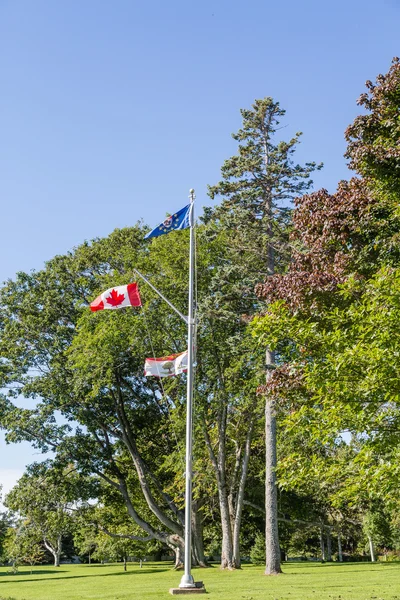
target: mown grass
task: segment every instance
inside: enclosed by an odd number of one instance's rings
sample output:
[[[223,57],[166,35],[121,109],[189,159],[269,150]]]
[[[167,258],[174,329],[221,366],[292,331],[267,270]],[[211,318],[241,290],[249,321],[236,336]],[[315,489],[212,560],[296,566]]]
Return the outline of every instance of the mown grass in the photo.
[[[219,600],[400,600],[400,563],[355,563],[337,564],[289,563],[284,565],[284,574],[276,577],[263,576],[263,568],[246,564],[242,570],[233,572],[221,572],[217,566],[206,569],[194,570],[195,579],[204,581],[208,594],[200,597]],[[63,565],[57,569],[49,566],[35,568],[31,575],[29,568],[22,567],[17,575],[9,575],[6,568],[0,568],[0,600],[158,600],[171,598],[168,592],[169,588],[178,586],[181,574],[174,571],[169,563],[146,563],[141,570],[138,564],[128,564],[128,571],[124,572],[121,564],[103,565]]]

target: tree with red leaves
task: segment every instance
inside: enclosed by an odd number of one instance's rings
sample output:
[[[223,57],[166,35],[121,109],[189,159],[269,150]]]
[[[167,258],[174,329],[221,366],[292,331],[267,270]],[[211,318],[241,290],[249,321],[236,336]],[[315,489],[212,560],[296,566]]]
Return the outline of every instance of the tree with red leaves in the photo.
[[[377,77],[376,85],[367,81],[367,92],[357,101],[369,112],[356,118],[346,132],[348,147],[346,154],[356,175],[349,182],[341,181],[335,194],[322,190],[296,199],[291,240],[294,248],[287,273],[271,275],[257,287],[257,295],[268,303],[264,316],[253,325],[255,334],[278,351],[279,365],[261,392],[274,396],[286,408],[288,430],[292,431],[307,427],[312,439],[320,444],[331,443],[345,428],[353,433],[355,462],[332,467],[332,480],[326,478],[326,465],[322,466],[327,490],[341,476],[342,483],[334,501],[347,499],[368,508],[372,497],[386,498],[400,481],[400,473],[394,468],[400,451],[400,394],[397,383],[399,374],[397,334],[400,323],[399,303],[400,291],[400,214],[398,209],[400,197],[400,64],[396,57],[388,73]],[[283,478],[296,479],[299,473],[282,474]],[[304,469],[300,472],[304,482],[311,474]],[[298,464],[293,454],[286,465]],[[352,483],[343,476],[351,473]]]
[[[324,189],[296,199],[291,240],[294,248],[288,272],[283,275],[275,274],[257,287],[258,296],[270,302],[282,298],[292,309],[316,306],[322,299],[329,304],[332,299],[332,292],[352,274],[367,276],[374,272],[381,264],[397,264],[400,259],[398,236],[400,220],[396,205],[399,199],[400,187],[400,129],[399,124],[400,90],[400,60],[395,58],[388,74],[378,76],[376,85],[366,82],[371,94],[363,93],[357,102],[371,112],[356,118],[353,124],[346,129],[346,138],[349,142],[346,155],[350,160],[349,166],[360,176],[347,181],[340,181],[336,194],[330,194]]]

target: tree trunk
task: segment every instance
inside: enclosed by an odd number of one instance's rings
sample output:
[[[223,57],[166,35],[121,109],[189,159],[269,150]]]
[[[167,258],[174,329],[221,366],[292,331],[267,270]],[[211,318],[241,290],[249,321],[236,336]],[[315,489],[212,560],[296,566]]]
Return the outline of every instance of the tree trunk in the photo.
[[[330,562],[332,561],[332,549],[331,538],[331,534],[329,530],[328,529],[327,536],[327,561]]]
[[[136,523],[151,537],[165,544],[175,552],[177,547],[183,547],[184,541],[182,535],[173,534],[171,535],[153,528],[153,527],[138,515],[131,501],[126,483],[121,474],[120,480],[120,484],[118,487],[124,499],[129,514]],[[108,481],[110,482],[110,480],[98,471],[97,473]]]
[[[375,562],[376,560],[374,543],[372,538],[369,534],[368,536],[369,546],[370,548],[371,562]]]
[[[232,534],[228,502],[226,491],[226,486],[220,490],[220,506],[221,516],[222,538],[221,563],[221,569],[234,569],[233,557]]]
[[[276,418],[274,412],[274,403],[267,393],[265,407],[265,433],[266,455],[265,505],[266,521],[265,525],[266,543],[266,564],[265,575],[276,575],[281,573],[281,563],[278,530],[277,488],[276,481],[277,451],[276,424]],[[274,365],[274,353],[268,350],[266,352],[266,365]]]
[[[233,526],[233,561],[235,568],[241,568],[240,547],[240,535],[241,521],[243,508],[245,487],[247,476],[251,447],[251,443],[254,421],[252,418],[246,438],[242,461],[242,466],[236,502],[236,508]]]
[[[60,565],[60,554],[46,543],[44,543],[45,546],[51,553],[54,559],[54,565],[55,567],[59,567]]]
[[[338,550],[338,558],[339,562],[343,562],[343,557],[341,541],[341,534],[339,531],[337,536]]]
[[[326,557],[325,554],[325,546],[323,534],[323,530],[321,528],[320,533],[320,539],[321,557],[321,562],[325,562]]]
[[[121,393],[118,388],[119,396],[116,405],[117,412],[122,434],[122,439],[131,457],[137,473],[140,484],[141,490],[149,508],[157,518],[166,528],[179,535],[182,535],[182,525],[172,520],[169,516],[160,506],[156,501],[152,493],[148,475],[148,471],[144,462],[138,450],[135,437],[128,419],[126,416]],[[175,515],[180,514],[176,506],[163,491],[162,486],[160,486],[159,491],[171,510],[175,511]],[[156,480],[155,475],[153,480]]]
[[[171,531],[163,531],[151,525],[137,513],[131,499],[128,489],[127,483],[124,476],[114,461],[112,463],[112,468],[114,475],[118,480],[118,483],[100,470],[93,471],[104,480],[119,491],[123,499],[129,515],[134,521],[138,525],[146,532],[148,536],[167,545],[175,552],[178,546],[183,547],[183,529],[181,516],[181,512],[170,499],[168,495],[163,491],[161,486],[155,477],[147,469],[145,464],[137,450],[136,443],[128,420],[125,414],[121,397],[115,405],[118,414],[122,430],[125,445],[127,445],[132,459],[135,465],[144,497],[149,507],[162,524]],[[163,499],[181,523],[173,521],[155,501],[150,489],[146,475],[148,475],[151,481],[155,484]],[[110,444],[107,433],[106,438],[106,448],[109,449]],[[149,541],[144,539],[141,541]]]
[[[203,528],[202,515],[199,509],[204,504],[204,500],[194,500],[192,504],[192,542],[193,564],[194,565],[202,567],[207,567],[204,551],[203,536]]]
[[[126,573],[127,569],[127,559],[125,555],[123,559],[124,565],[124,570]]]
[[[62,538],[60,535],[57,539],[57,544],[56,542],[55,548],[45,537],[43,540],[44,545],[49,552],[53,555],[54,559],[54,566],[59,568],[60,564],[60,559],[62,548]]]
[[[183,544],[182,546],[178,546],[174,547],[175,557],[175,567],[174,565],[175,570],[183,569],[184,565],[184,549]]]
[[[203,431],[210,458],[215,472],[217,483],[220,511],[222,535],[221,569],[234,569],[233,556],[232,533],[226,481],[225,458],[226,429],[227,411],[227,407],[223,403],[218,426],[218,460],[215,454],[212,445],[207,429],[206,423],[203,420]]]

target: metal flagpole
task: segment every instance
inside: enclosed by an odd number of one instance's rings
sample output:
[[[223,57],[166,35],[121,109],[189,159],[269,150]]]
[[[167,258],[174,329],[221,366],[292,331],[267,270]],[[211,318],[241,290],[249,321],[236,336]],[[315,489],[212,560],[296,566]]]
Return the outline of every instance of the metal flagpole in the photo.
[[[191,573],[191,523],[192,501],[192,435],[193,385],[194,381],[193,366],[195,330],[196,326],[194,312],[194,261],[195,255],[194,222],[194,204],[195,194],[194,189],[190,189],[190,199],[191,205],[189,218],[190,226],[189,276],[188,313],[188,359],[187,382],[187,404],[186,427],[186,470],[185,477],[186,481],[185,492],[185,542],[184,565],[184,573],[178,588],[196,588],[194,579]]]

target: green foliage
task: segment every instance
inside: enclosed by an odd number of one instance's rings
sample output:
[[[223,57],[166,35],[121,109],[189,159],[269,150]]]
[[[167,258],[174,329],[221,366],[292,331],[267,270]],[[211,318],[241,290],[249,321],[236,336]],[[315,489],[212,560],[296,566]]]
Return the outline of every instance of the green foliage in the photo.
[[[85,499],[85,490],[84,481],[80,479],[73,468],[61,470],[54,468],[47,462],[33,465],[22,477],[6,497],[6,505],[24,520],[15,530],[14,535],[9,542],[7,549],[14,563],[23,560],[33,564],[41,558],[41,548],[37,545],[41,542],[53,554],[56,566],[59,560],[62,548],[62,538],[72,530],[72,509],[75,503]]]
[[[265,536],[258,532],[255,537],[254,541],[254,545],[252,547],[250,551],[250,559],[253,564],[265,564]]]
[[[156,507],[165,484],[174,478],[176,461],[172,461],[168,470],[164,469],[164,457],[178,452],[169,410],[173,399],[161,399],[158,382],[143,379],[144,356],[164,354],[183,349],[184,327],[160,303],[153,292],[142,292],[145,313],[139,310],[124,310],[113,313],[91,314],[87,307],[89,300],[111,285],[133,281],[132,266],[146,270],[148,247],[143,240],[145,230],[138,227],[114,232],[105,240],[96,240],[91,244],[84,244],[65,256],[57,257],[48,263],[43,271],[29,275],[19,274],[15,282],[8,282],[1,292],[0,341],[3,359],[0,370],[1,385],[9,390],[2,403],[2,425],[8,429],[8,441],[28,439],[45,452],[49,447],[57,452],[57,463],[61,469],[73,461],[81,473],[96,473],[111,485],[122,479],[131,517],[157,536]],[[18,410],[12,403],[16,379],[19,394],[39,401],[34,410]],[[161,516],[162,508],[158,516],[178,534],[181,529],[179,511]],[[174,397],[177,405],[181,405],[184,386],[177,381]],[[148,479],[146,503],[140,493],[139,478]],[[149,340],[148,331],[156,332],[161,323],[161,331],[175,332],[167,339],[159,333],[152,335],[153,347]],[[55,416],[58,410],[68,424],[57,426]],[[159,474],[161,480],[153,484]]]
[[[277,140],[277,133],[280,128],[280,121],[285,115],[285,111],[271,98],[256,100],[251,109],[242,109],[243,127],[233,137],[238,143],[238,153],[226,160],[221,170],[222,180],[216,185],[209,188],[210,198],[222,197],[222,203],[214,209],[206,211],[205,220],[210,226],[210,235],[215,228],[223,229],[227,237],[230,259],[225,265],[221,265],[219,277],[222,281],[236,273],[238,290],[247,302],[246,314],[255,314],[258,307],[253,287],[271,272],[271,259],[273,254],[274,269],[281,271],[286,268],[289,256],[287,243],[290,226],[290,202],[307,191],[312,185],[311,175],[314,170],[323,167],[313,162],[307,163],[303,166],[295,163],[293,158],[302,134],[298,133],[287,142]]]
[[[400,60],[395,57],[387,74],[377,76],[375,85],[370,81],[366,82],[367,92],[362,94],[357,103],[366,109],[366,114],[360,115],[346,131],[346,138],[348,142],[347,156],[350,160],[350,167],[367,179],[370,186],[380,194],[391,196],[395,201],[400,191],[400,179],[398,167],[399,157],[398,149],[400,137],[399,116],[398,111],[400,104]]]
[[[185,422],[185,376],[163,382],[163,389],[156,379],[142,377],[145,356],[159,356],[185,350],[186,326],[151,289],[141,286],[143,308],[91,314],[86,305],[104,288],[134,280],[133,267],[151,276],[152,281],[184,313],[187,300],[188,232],[176,232],[149,243],[143,241],[145,230],[138,227],[113,232],[108,238],[80,246],[67,255],[54,258],[42,271],[29,275],[20,273],[15,282],[8,282],[0,293],[0,344],[3,360],[0,366],[0,382],[7,391],[1,402],[0,419],[10,442],[27,439],[44,451],[50,448],[56,451],[56,463],[60,470],[72,462],[81,474],[95,474],[92,496],[119,508],[135,536],[153,536],[162,544],[168,542],[168,535],[182,535],[184,496],[184,440]],[[198,378],[195,455],[195,498],[203,503],[202,514],[210,514],[212,502],[206,507],[202,496],[208,497],[216,482],[208,468],[208,458],[202,442],[204,416],[212,438],[216,415],[213,400],[220,392],[223,381],[232,405],[229,434],[241,446],[247,434],[246,420],[254,402],[253,366],[246,358],[246,349],[251,340],[245,336],[246,324],[238,317],[238,296],[230,298],[228,286],[221,297],[217,269],[227,258],[224,233],[210,239],[203,226],[198,229],[198,291],[199,321],[197,366]],[[22,410],[13,405],[16,384],[19,394],[37,402],[34,410]],[[234,468],[235,454],[229,454],[229,469]],[[58,426],[56,416],[61,412],[65,423]]]
[[[378,547],[387,549],[393,547],[392,533],[392,529],[390,521],[390,516],[380,507],[375,505],[364,515],[363,524],[363,532],[365,536],[369,536],[374,540],[374,544]],[[367,540],[364,538],[365,549],[369,551]]]
[[[339,293],[345,299],[353,295],[354,301],[340,310],[336,308],[324,313],[323,318],[303,320],[301,315],[292,314],[282,303],[270,306],[268,314],[254,323],[254,335],[264,343],[269,343],[279,349],[281,359],[290,363],[290,370],[283,373],[286,389],[275,374],[276,392],[280,397],[280,406],[289,412],[285,419],[285,426],[295,440],[298,436],[315,445],[313,454],[298,461],[294,455],[285,459],[287,474],[306,481],[313,469],[323,472],[332,493],[335,489],[341,498],[364,498],[365,503],[375,495],[388,500],[398,487],[400,474],[396,466],[399,443],[398,431],[399,405],[397,330],[400,322],[400,287],[399,270],[383,268],[367,282],[350,281],[342,287]],[[353,432],[353,441],[342,453],[342,461],[337,453],[329,467],[329,457],[315,449],[318,444],[339,444],[338,433],[344,430]],[[285,478],[280,482],[284,485],[289,481]],[[341,485],[337,486],[339,472]]]
[[[29,523],[20,521],[15,528],[9,528],[5,546],[7,560],[12,563],[13,574],[18,572],[18,566],[25,564],[30,564],[32,574],[33,565],[42,563],[45,556],[43,549],[41,538],[35,530],[31,528]]]
[[[365,516],[379,501],[387,508],[391,506],[399,485],[399,371],[398,358],[400,231],[398,204],[400,189],[398,182],[400,157],[397,151],[399,131],[396,115],[399,109],[400,71],[397,58],[388,74],[378,78],[376,87],[368,83],[369,93],[362,96],[360,101],[370,112],[357,118],[347,132],[351,165],[362,176],[339,184],[336,194],[331,195],[324,189],[296,200],[291,237],[293,245],[292,261],[286,273],[269,278],[257,291],[269,304],[264,315],[252,323],[253,334],[259,343],[269,345],[276,351],[278,367],[271,375],[267,386],[261,389],[274,397],[282,425],[278,477],[283,488],[313,495],[332,523],[339,527],[360,526]],[[387,529],[382,538],[374,531],[379,542],[391,543],[391,534]],[[341,433],[346,431],[348,442],[344,442]]]
[[[7,535],[8,529],[10,525],[10,519],[9,515],[5,512],[1,512],[0,515],[0,562],[4,562],[6,559],[5,546],[5,542]],[[1,500],[1,495],[0,498]]]
[[[91,558],[97,546],[97,531],[95,526],[92,521],[91,517],[87,513],[87,511],[82,511],[80,515],[74,519],[73,530],[73,537],[74,547],[77,554],[83,562],[91,562]]]
[[[207,233],[211,239],[222,234],[225,241],[224,260],[216,264],[214,279],[221,291],[214,297],[222,300],[225,310],[232,305],[231,324],[241,319],[244,325],[264,307],[255,294],[255,285],[264,279],[267,274],[286,269],[288,261],[288,236],[290,229],[290,202],[298,195],[305,192],[312,184],[310,176],[313,171],[322,166],[307,162],[304,166],[294,163],[294,156],[301,134],[297,133],[293,138],[286,142],[277,139],[280,121],[286,112],[273,99],[268,97],[254,102],[251,108],[242,110],[243,126],[233,137],[238,143],[237,153],[225,161],[221,170],[222,180],[208,189],[211,198],[221,197],[222,201],[216,208],[206,210],[204,219]],[[265,380],[265,349],[251,343],[246,329],[244,344],[236,344],[242,357],[236,356],[236,373],[246,387],[250,383],[249,395],[251,400],[244,422],[250,432],[261,425],[261,403],[254,396],[254,390]],[[229,415],[232,398],[224,389],[216,397],[216,417],[218,442],[213,440],[218,452],[218,465],[222,464],[227,453],[225,432],[230,423]],[[234,514],[238,515],[237,506],[229,509],[223,505],[227,502],[222,483],[219,488],[221,514],[231,512],[231,522]],[[222,550],[223,558],[230,567],[228,553],[229,539],[223,539]],[[275,446],[276,439],[267,440],[267,445]],[[275,482],[270,487],[271,494],[275,495]],[[235,527],[231,537],[238,537]],[[236,556],[236,566],[240,566],[240,559]],[[231,490],[229,496],[235,498],[236,494]],[[226,531],[231,523],[225,522]],[[215,313],[215,301],[211,312]],[[224,472],[220,480],[224,481]],[[229,316],[225,313],[222,318]]]

